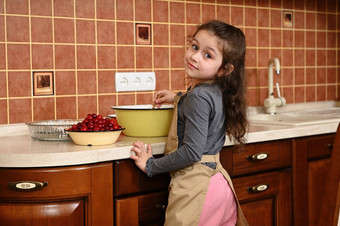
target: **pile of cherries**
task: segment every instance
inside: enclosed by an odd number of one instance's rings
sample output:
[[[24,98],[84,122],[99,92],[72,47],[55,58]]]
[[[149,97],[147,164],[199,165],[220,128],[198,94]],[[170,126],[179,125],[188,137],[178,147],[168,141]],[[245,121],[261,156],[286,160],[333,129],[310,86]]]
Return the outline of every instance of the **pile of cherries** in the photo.
[[[118,123],[116,119],[117,118],[104,118],[102,115],[98,114],[98,115],[93,113],[94,114],[88,114],[87,117],[80,122],[74,125],[71,125],[73,126],[67,130],[70,131],[112,131],[124,129]]]

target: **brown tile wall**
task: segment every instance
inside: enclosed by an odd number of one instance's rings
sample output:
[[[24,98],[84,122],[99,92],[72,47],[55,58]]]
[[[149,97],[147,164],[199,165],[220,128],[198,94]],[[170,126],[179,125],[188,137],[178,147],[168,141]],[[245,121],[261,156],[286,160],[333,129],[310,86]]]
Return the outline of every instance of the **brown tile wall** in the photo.
[[[281,75],[275,77],[275,81],[280,83],[281,93],[289,103],[312,102],[338,99],[339,72],[339,29],[340,25],[339,10],[338,0],[175,0],[12,0],[0,0],[0,124],[20,123],[35,120],[70,118],[82,118],[88,113],[96,112],[105,115],[113,113],[109,106],[115,105],[152,103],[153,92],[137,92],[115,93],[114,76],[116,71],[156,71],[157,89],[169,89],[175,91],[185,90],[187,86],[183,66],[183,56],[185,49],[185,37],[194,31],[196,24],[212,19],[219,19],[240,27],[246,33],[247,43],[246,67],[248,75],[248,101],[251,106],[261,105],[267,94],[267,64],[270,57],[279,57],[281,64]],[[33,96],[32,71],[54,71],[55,94],[44,96]],[[152,45],[135,45],[134,32],[135,22],[152,24]],[[293,11],[293,28],[282,28],[283,11]]]

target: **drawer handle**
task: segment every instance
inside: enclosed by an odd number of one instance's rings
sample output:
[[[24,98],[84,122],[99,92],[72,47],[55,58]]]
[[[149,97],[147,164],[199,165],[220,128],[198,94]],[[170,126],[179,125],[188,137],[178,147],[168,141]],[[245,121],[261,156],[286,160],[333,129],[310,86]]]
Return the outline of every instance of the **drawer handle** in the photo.
[[[40,190],[48,185],[48,182],[44,182],[30,181],[17,181],[15,182],[9,182],[9,187],[11,190],[20,191],[35,191]]]
[[[269,154],[265,153],[258,153],[256,154],[255,154],[251,156],[247,156],[247,159],[253,161],[261,161],[267,159],[269,156]]]
[[[157,204],[155,205],[157,209],[160,209],[165,210],[166,209],[166,205],[162,204]]]
[[[328,150],[333,150],[333,144],[328,144],[326,146],[330,149]]]
[[[253,193],[257,193],[265,191],[269,188],[269,185],[265,184],[260,184],[252,187],[248,187],[247,190]]]

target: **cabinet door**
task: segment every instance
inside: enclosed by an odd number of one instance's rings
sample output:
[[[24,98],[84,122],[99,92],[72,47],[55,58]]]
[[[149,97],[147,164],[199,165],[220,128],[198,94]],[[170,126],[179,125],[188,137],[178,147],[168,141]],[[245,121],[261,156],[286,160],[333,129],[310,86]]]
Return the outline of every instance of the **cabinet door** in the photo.
[[[332,147],[334,140],[334,134],[330,134],[331,135],[313,136],[294,140],[293,145],[293,162],[292,166],[293,174],[293,205],[294,225],[315,225],[318,212],[321,211],[320,206],[324,183],[327,178],[325,178],[326,173],[328,172]]]
[[[164,191],[165,192],[159,192],[142,195],[126,198],[116,199],[115,203],[116,205],[116,226],[125,226],[127,225],[132,226],[141,226],[145,225],[150,226],[163,226],[165,219],[165,212],[167,204],[168,193]]]
[[[125,160],[114,161],[114,184],[115,188],[114,190],[116,198],[123,195],[128,195],[148,192],[155,191],[163,190],[167,189],[170,181],[170,177],[168,173],[156,175],[152,177],[148,177],[145,173],[138,169],[132,160],[129,159]]]
[[[249,225],[257,226],[259,225],[264,226],[283,225],[281,226],[291,225],[291,178],[290,170],[284,170],[271,172],[249,176],[242,177],[233,179],[234,187],[244,213]]]
[[[327,178],[324,176],[327,175],[330,163],[330,158],[324,158],[326,159],[321,159],[312,161],[308,161],[308,217],[308,225],[315,225],[315,222],[317,222],[317,217],[320,210],[320,205],[322,202],[322,193],[324,189],[324,185]],[[334,199],[336,198],[335,196]]]
[[[113,225],[113,186],[112,163],[98,164],[68,167],[42,168],[20,169],[4,168],[0,169],[0,225],[32,225],[36,226],[45,225]],[[41,185],[40,189],[36,189]]]

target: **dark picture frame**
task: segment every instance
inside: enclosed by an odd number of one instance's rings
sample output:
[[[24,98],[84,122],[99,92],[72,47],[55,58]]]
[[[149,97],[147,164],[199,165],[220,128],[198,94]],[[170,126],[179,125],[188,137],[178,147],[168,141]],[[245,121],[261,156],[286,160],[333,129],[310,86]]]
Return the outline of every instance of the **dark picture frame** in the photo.
[[[136,22],[135,28],[136,38],[135,36],[136,44],[139,45],[151,45],[151,24],[137,23]]]
[[[292,28],[293,26],[293,12],[291,11],[283,11],[283,27],[286,28]]]

